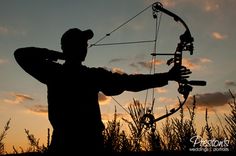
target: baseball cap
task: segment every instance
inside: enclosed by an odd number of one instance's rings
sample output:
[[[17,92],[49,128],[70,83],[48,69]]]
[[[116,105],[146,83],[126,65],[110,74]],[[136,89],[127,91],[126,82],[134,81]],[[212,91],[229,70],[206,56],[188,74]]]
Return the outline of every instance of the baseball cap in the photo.
[[[61,39],[61,43],[62,45],[66,45],[72,43],[80,41],[89,40],[94,36],[94,34],[92,30],[90,29],[85,30],[83,31],[77,28],[72,28],[68,30],[62,35]]]

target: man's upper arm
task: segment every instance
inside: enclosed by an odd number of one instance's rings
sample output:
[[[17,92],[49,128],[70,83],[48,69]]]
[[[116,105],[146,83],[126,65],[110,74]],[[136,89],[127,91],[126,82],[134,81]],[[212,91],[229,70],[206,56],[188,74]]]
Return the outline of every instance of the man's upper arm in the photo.
[[[97,71],[96,75],[98,75],[99,82],[98,82],[100,87],[99,87],[101,92],[102,91],[105,95],[110,96],[118,95],[124,92],[125,88],[124,89],[124,84],[122,82],[123,77],[122,74],[116,73],[114,73],[103,68],[98,68]]]
[[[31,47],[27,47],[29,48],[22,48],[18,49],[14,52],[14,56],[18,64],[29,74],[38,80],[43,83],[47,83],[48,76],[49,77],[50,77],[55,69],[56,65],[57,67],[56,63],[51,62],[47,61],[46,57],[47,49],[37,48]]]

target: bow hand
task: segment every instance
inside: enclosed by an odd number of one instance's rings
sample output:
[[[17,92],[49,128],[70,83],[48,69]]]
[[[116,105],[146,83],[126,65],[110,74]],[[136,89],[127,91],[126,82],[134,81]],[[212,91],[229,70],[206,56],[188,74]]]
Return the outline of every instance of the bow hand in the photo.
[[[175,81],[181,83],[187,82],[187,80],[185,79],[189,78],[189,74],[193,73],[192,72],[184,66],[177,67],[175,66],[171,68],[168,73],[168,79],[171,81]]]

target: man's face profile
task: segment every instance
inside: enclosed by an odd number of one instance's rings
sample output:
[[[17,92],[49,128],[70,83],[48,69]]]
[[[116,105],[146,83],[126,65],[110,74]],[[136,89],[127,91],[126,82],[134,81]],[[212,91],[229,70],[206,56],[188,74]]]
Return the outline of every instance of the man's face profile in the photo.
[[[84,61],[87,54],[88,40],[92,38],[93,36],[93,32],[90,30],[80,31],[82,30],[75,28],[71,28],[73,29],[70,29],[63,34],[61,40],[61,47],[66,58],[66,60],[70,61],[74,60],[74,61],[76,60],[81,62]]]

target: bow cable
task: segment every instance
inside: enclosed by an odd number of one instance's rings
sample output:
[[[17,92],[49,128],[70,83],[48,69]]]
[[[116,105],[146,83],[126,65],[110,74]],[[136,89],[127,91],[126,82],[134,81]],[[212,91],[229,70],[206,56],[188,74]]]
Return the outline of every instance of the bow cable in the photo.
[[[144,43],[151,42],[155,42],[155,40],[143,40],[139,41],[125,42],[109,43],[101,44],[97,44],[99,43],[103,40],[108,37],[113,33],[122,27],[127,24],[135,18],[147,10],[151,7],[152,7],[152,4],[150,5],[138,13],[134,16],[129,19],[123,23],[121,24],[116,28],[109,33],[108,33],[104,36],[102,37],[94,43],[89,46],[88,48],[95,46],[103,46],[110,45],[125,44],[131,44]]]

